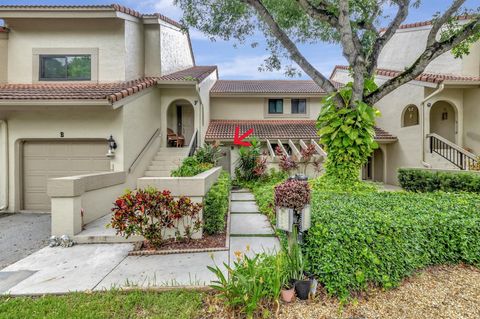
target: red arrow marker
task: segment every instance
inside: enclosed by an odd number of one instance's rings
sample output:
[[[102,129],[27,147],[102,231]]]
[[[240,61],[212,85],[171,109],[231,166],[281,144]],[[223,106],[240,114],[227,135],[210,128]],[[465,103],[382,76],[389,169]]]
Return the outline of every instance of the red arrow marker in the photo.
[[[251,146],[251,144],[252,143],[248,142],[242,140],[244,139],[253,133],[253,128],[249,129],[247,132],[240,136],[240,129],[238,126],[235,129],[234,142],[235,145],[246,146]]]

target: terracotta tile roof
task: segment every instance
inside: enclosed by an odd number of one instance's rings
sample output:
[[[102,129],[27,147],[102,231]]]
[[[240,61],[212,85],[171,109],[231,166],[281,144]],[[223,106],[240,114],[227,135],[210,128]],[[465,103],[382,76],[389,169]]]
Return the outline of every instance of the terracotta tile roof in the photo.
[[[233,140],[236,126],[240,127],[240,133],[244,133],[251,128],[255,129],[252,136],[262,139],[318,139],[316,124],[316,120],[211,120],[205,136],[205,140]],[[381,129],[376,127],[376,140],[396,140],[397,138],[389,133]]]
[[[176,21],[160,13],[154,13],[152,14],[144,14],[143,17],[155,17],[172,25],[176,26],[180,28],[183,28],[183,25]]]
[[[155,78],[145,78],[132,81],[112,83],[105,83],[93,84],[89,83],[81,84],[72,83],[58,84],[6,84],[0,85],[0,100],[54,100],[106,100],[112,103],[152,86],[158,82]]]
[[[178,22],[163,15],[159,13],[149,14],[143,14],[139,12],[119,4],[113,4],[109,5],[0,5],[0,10],[3,9],[33,10],[37,9],[66,10],[64,11],[73,10],[77,11],[88,10],[106,10],[115,11],[130,15],[137,18],[148,17],[154,16],[161,20],[178,27],[182,29],[182,25]]]
[[[319,87],[316,83],[310,80],[218,80],[212,88],[211,93],[235,94],[266,93],[288,93],[323,94],[326,92]],[[335,82],[334,84],[337,88],[342,84]]]
[[[418,81],[433,83],[438,84],[444,81],[464,81],[468,82],[472,81],[473,82],[480,81],[480,77],[471,76],[453,75],[446,74],[432,73],[425,72],[418,76],[415,80]],[[402,72],[400,71],[385,69],[377,69],[376,74],[381,76],[394,77],[399,75]],[[334,69],[331,76],[332,78],[336,70],[348,70],[350,67],[342,65],[337,65]]]
[[[195,66],[190,68],[169,74],[163,76],[158,79],[161,81],[194,81],[201,82],[213,72],[217,70],[217,66]]]
[[[423,21],[411,23],[400,25],[399,29],[406,29],[419,27],[432,25],[433,21],[434,20],[426,20],[428,21]],[[471,15],[460,15],[462,16],[457,16],[456,19],[460,21],[464,20],[468,20],[473,18],[475,16]],[[383,28],[379,30],[381,31],[381,32],[386,30],[386,28]]]

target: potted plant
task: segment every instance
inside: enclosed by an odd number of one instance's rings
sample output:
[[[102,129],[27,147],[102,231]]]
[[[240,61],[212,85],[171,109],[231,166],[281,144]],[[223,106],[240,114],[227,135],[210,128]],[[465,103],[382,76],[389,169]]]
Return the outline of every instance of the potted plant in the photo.
[[[293,283],[289,282],[285,283],[287,284],[284,284],[281,290],[281,300],[287,303],[291,303],[295,298],[295,288]]]

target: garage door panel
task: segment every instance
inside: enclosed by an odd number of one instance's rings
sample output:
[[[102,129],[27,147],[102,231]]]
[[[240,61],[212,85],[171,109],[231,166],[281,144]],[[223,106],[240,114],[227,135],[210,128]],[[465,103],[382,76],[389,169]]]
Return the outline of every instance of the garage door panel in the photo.
[[[50,211],[50,199],[46,193],[48,179],[68,176],[81,175],[96,172],[109,171],[110,167],[110,160],[106,157],[107,149],[106,141],[46,141],[32,142],[28,141],[24,143],[23,154],[23,167],[24,209],[29,210],[35,210]]]

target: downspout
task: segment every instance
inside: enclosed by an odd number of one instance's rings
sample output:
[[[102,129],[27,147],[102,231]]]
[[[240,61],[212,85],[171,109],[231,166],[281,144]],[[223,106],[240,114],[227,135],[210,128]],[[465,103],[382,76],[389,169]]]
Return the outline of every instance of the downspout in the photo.
[[[8,135],[8,126],[6,121],[4,120],[0,120],[0,128],[4,128],[4,148],[5,146],[4,165],[3,170],[5,173],[4,181],[3,182],[5,187],[4,198],[3,206],[0,207],[0,211],[3,211],[8,209],[9,199],[9,168]]]
[[[425,110],[425,102],[429,100],[433,97],[441,93],[445,88],[445,87],[444,83],[441,83],[437,89],[428,96],[421,101],[422,111],[422,129],[421,127],[422,133],[422,164],[427,167],[430,165],[425,162],[425,139],[426,135],[425,130],[425,123],[426,119]]]

